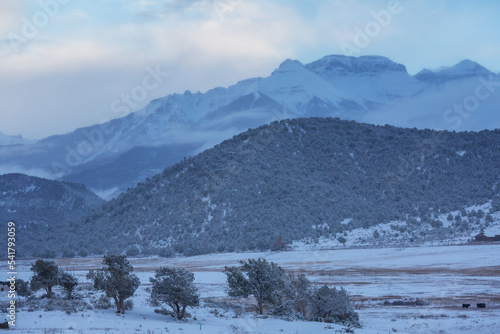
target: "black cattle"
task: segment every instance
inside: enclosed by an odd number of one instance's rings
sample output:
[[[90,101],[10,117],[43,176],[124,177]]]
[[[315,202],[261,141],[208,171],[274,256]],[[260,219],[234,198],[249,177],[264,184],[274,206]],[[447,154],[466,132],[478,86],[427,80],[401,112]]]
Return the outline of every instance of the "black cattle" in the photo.
[[[477,303],[477,308],[486,308],[486,304],[484,303]]]
[[[0,323],[0,329],[9,329],[9,325],[7,321],[3,322],[5,323]]]
[[[470,304],[462,304],[462,307],[464,308],[468,308],[472,305]]]

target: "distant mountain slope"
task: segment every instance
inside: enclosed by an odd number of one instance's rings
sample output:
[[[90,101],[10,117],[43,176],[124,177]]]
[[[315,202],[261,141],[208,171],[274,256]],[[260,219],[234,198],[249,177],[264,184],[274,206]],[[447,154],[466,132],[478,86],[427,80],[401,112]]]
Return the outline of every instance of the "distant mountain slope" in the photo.
[[[14,145],[25,144],[31,144],[35,142],[34,140],[26,139],[19,135],[17,136],[10,136],[3,134],[5,133],[0,132],[0,146]]]
[[[447,68],[436,71],[431,71],[427,69],[423,70],[415,75],[416,79],[421,81],[428,82],[436,84],[441,84],[448,81],[458,80],[477,77],[486,77],[490,75],[494,75],[494,73],[477,63],[469,60],[464,60],[452,67]]]
[[[44,235],[49,234],[86,214],[106,202],[91,192],[84,185],[49,180],[20,174],[0,175],[0,221],[4,224],[10,221],[15,222],[17,228],[18,250],[20,254],[29,255],[34,249],[41,251],[38,246],[44,243]],[[2,236],[6,235],[6,228],[1,232]],[[6,238],[1,239],[6,242]]]
[[[323,58],[306,65],[307,68],[337,87],[356,96],[361,96],[366,100],[372,103],[385,103],[396,98],[412,96],[420,92],[425,88],[426,84],[409,75],[404,65],[393,62],[387,58],[375,56],[348,57],[339,55],[331,55]]]
[[[192,158],[184,160],[107,203],[103,207],[54,237],[64,241],[62,247],[77,252],[84,246],[84,253],[123,252],[150,254],[165,248],[186,254],[239,250],[268,249],[280,234],[288,241],[325,236],[337,236],[344,231],[398,220],[427,227],[430,233],[439,214],[498,199],[500,180],[500,130],[458,133],[376,126],[335,119],[311,118],[280,121],[242,133]]]
[[[268,77],[243,80],[227,88],[218,87],[202,93],[172,94],[152,101],[144,108],[127,116],[94,126],[78,129],[71,133],[47,138],[30,145],[0,146],[0,171],[24,172],[30,174],[41,171],[57,179],[81,182],[96,192],[117,194],[158,171],[160,161],[164,163],[160,169],[200,152],[238,133],[276,120],[301,117],[328,116],[380,125],[389,124],[401,127],[443,129],[462,131],[500,128],[500,114],[497,109],[500,101],[499,77],[477,63],[466,60],[452,67],[438,71],[425,70],[414,76],[409,75],[404,66],[381,56],[350,57],[331,54],[307,65],[295,60],[286,60]],[[115,168],[126,157],[130,160],[135,154],[142,164]],[[147,155],[150,150],[157,151],[159,155]]]
[[[108,189],[112,193],[97,194],[106,197],[112,196],[113,198],[127,188],[133,188],[140,182],[161,172],[167,166],[172,165],[181,160],[186,156],[186,152],[194,152],[197,146],[189,145],[164,145],[166,146],[146,147],[136,147],[126,152],[117,158],[110,161],[99,164],[93,162],[76,167],[73,173],[62,178],[64,181],[80,183],[84,183],[89,187],[95,189]],[[119,184],[121,188],[117,186],[117,179],[120,180]]]

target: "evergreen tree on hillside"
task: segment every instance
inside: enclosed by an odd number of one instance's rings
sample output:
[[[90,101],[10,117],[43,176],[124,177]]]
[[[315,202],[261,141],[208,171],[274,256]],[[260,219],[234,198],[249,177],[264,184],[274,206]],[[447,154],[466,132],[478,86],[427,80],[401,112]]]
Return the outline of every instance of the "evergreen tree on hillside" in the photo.
[[[493,198],[491,205],[491,211],[489,212],[496,212],[500,211],[500,195],[499,197],[497,193],[497,196]]]
[[[345,237],[341,236],[336,239],[345,246],[345,245],[347,241],[347,239]]]

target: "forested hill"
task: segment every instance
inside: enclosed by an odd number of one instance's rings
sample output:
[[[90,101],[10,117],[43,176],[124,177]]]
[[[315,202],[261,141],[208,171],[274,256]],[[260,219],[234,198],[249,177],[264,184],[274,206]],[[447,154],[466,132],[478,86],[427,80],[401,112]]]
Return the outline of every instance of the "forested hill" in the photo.
[[[430,226],[438,213],[447,212],[475,204],[482,204],[499,197],[500,167],[500,130],[456,133],[369,125],[329,118],[307,118],[276,122],[240,134],[192,158],[186,159],[107,203],[100,210],[76,223],[65,233],[63,249],[85,247],[84,253],[123,252],[153,254],[163,249],[185,254],[262,249],[268,249],[280,234],[287,241],[325,235],[332,236],[346,229],[369,226],[395,220],[416,220]]]
[[[55,181],[16,173],[0,175],[0,220],[4,225],[11,221],[16,223],[17,239],[20,243],[16,243],[18,254],[22,256],[31,255],[33,250],[40,251],[40,246],[46,243],[46,235],[50,234],[73,221],[101,206],[105,201],[80,184]],[[7,242],[7,227],[0,232],[5,246]],[[49,246],[57,250],[57,244]]]
[[[73,220],[94,209],[101,206],[105,201],[87,189],[84,185],[66,182],[60,182],[22,174],[15,173],[0,175],[0,221],[13,221],[18,222],[22,227],[26,224],[58,225]]]

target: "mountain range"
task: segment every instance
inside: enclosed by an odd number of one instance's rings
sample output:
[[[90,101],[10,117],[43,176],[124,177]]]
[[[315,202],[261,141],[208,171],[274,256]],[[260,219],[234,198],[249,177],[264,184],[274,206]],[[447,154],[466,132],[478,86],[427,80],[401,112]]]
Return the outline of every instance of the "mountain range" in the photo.
[[[82,183],[104,198],[111,198],[182,159],[199,153],[249,128],[254,128],[277,120],[304,117],[326,116],[377,124],[389,124],[403,127],[424,129],[473,130],[500,128],[500,112],[498,114],[500,77],[475,62],[465,60],[452,67],[436,71],[424,70],[411,77],[403,65],[379,56],[352,57],[332,55],[305,65],[296,60],[286,60],[269,77],[244,80],[227,88],[218,87],[204,93],[187,91],[183,94],[174,94],[151,101],[145,108],[121,118],[112,120],[106,123],[78,129],[68,134],[49,137],[30,144],[19,145],[0,139],[0,172],[21,172],[66,181]]]

